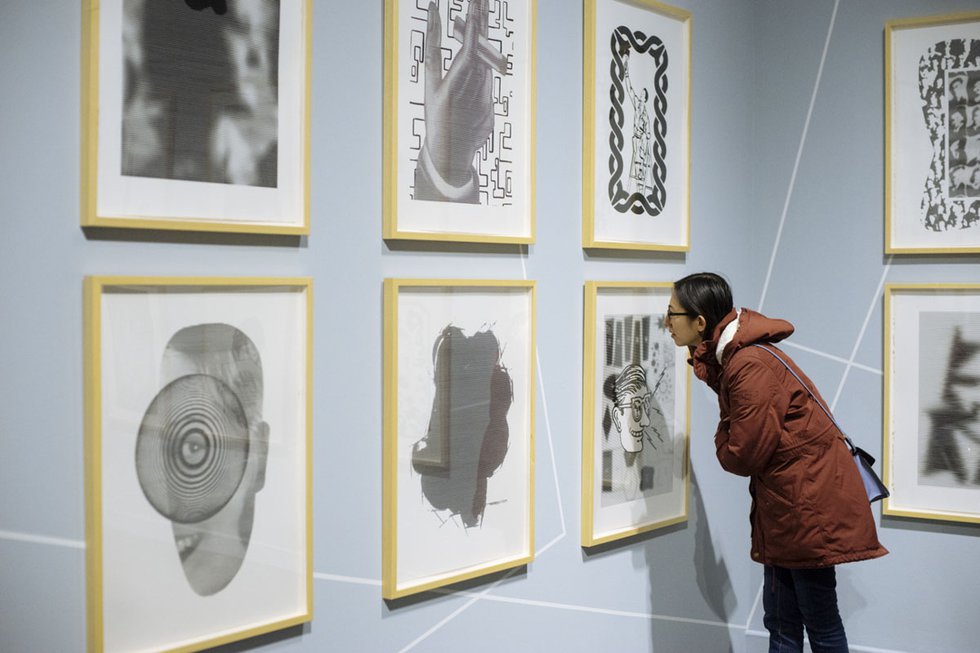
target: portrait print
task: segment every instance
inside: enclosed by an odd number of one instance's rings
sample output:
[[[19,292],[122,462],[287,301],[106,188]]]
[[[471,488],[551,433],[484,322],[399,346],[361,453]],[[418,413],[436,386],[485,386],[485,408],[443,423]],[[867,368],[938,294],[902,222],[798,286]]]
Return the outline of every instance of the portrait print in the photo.
[[[585,288],[585,330],[583,378],[583,452],[582,545],[593,546],[683,521],[687,518],[689,369],[685,357],[678,352],[663,319],[671,293],[671,283],[609,282],[589,281]]]
[[[386,15],[392,35],[386,64],[394,74],[387,92],[387,157],[393,157],[389,181],[393,194],[385,237],[412,237],[408,233],[421,231],[433,239],[527,239],[531,238],[533,98],[533,30],[534,0],[429,0],[386,0]]]
[[[385,392],[383,596],[397,598],[526,563],[532,555],[533,421],[533,281],[385,280],[385,378],[390,380]]]
[[[254,233],[295,235],[308,234],[310,44],[312,0],[82,0],[82,112],[81,221],[82,227]]]
[[[309,536],[311,480],[306,470],[311,450],[308,391],[310,290],[308,280],[280,280],[93,277],[86,279],[88,369],[87,410],[91,420],[87,432],[90,531],[87,547],[89,562],[98,572],[90,587],[89,628],[105,651],[199,649],[310,620]]]
[[[973,251],[980,248],[980,83],[980,13],[959,16],[896,20],[886,24],[887,79],[886,123],[888,128],[886,252]]]
[[[233,579],[243,563],[249,544],[255,513],[255,496],[264,484],[269,442],[269,426],[262,418],[263,377],[260,353],[247,335],[228,324],[200,324],[182,328],[168,341],[161,360],[161,389],[147,407],[136,438],[135,465],[141,489],[152,507],[172,524],[176,552],[189,585],[198,595],[209,596],[223,590]]]
[[[124,0],[123,48],[125,80],[121,151],[122,174],[126,175],[271,187],[277,186],[279,0],[186,0],[176,1]]]
[[[636,500],[641,497],[670,492],[674,487],[673,462],[675,444],[674,433],[666,418],[674,401],[675,348],[658,315],[608,315],[604,321],[605,336],[602,423],[602,493],[600,503],[604,506]]]

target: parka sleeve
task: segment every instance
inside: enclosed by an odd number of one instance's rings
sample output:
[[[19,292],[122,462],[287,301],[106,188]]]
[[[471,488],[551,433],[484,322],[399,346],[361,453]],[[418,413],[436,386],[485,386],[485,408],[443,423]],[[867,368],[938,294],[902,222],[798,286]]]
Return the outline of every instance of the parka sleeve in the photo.
[[[748,358],[739,362],[731,372],[726,390],[728,402],[728,416],[720,421],[715,437],[716,454],[721,466],[727,471],[744,477],[762,472],[778,446],[789,402],[789,395],[779,383],[770,367],[755,358]]]

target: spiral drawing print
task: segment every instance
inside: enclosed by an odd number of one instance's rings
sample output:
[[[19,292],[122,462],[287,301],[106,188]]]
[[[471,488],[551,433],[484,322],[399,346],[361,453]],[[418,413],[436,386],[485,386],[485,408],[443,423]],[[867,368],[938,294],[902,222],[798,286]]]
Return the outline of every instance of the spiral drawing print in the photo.
[[[163,389],[154,399],[147,411],[140,428],[135,456],[137,472],[141,487],[148,500],[159,513],[178,523],[197,523],[214,515],[226,504],[236,491],[244,475],[249,450],[248,427],[243,409],[237,397],[222,381],[207,375],[193,374],[178,378]]]
[[[668,61],[667,49],[660,38],[619,25],[613,32],[610,43],[612,58],[610,65],[610,144],[608,195],[613,208],[620,213],[630,212],[657,216],[662,213],[667,203],[666,186],[667,171],[666,160]],[[647,107],[650,97],[647,89],[635,89],[630,79],[630,66],[631,52],[641,55],[649,55],[655,66],[652,121]],[[624,106],[627,96],[633,107],[632,151],[628,170],[625,162],[624,150],[626,146]]]

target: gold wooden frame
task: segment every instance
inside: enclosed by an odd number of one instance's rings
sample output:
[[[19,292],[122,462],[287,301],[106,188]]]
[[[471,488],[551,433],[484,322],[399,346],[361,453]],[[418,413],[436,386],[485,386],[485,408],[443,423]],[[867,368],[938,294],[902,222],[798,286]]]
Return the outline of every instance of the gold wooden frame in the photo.
[[[302,115],[296,116],[295,124],[300,133],[294,135],[299,141],[299,173],[303,196],[296,201],[300,213],[287,220],[276,221],[248,220],[224,216],[176,217],[169,215],[111,215],[100,212],[98,203],[100,191],[99,167],[100,19],[103,5],[110,0],[82,0],[81,91],[81,154],[80,223],[82,227],[114,228],[287,235],[307,235],[310,230],[309,176],[310,172],[310,114],[312,0],[296,0],[303,19],[302,29],[304,60],[295,63],[302,68],[298,76],[301,82],[299,105]],[[200,182],[181,182],[191,184],[200,184]]]
[[[383,458],[383,541],[382,594],[385,599],[395,599],[528,564],[534,557],[534,431],[535,411],[534,407],[536,310],[535,281],[439,279],[399,279],[389,278],[384,281],[384,390],[383,409],[384,431]],[[517,556],[476,564],[458,573],[448,572],[431,581],[399,584],[398,575],[398,451],[398,320],[399,292],[405,288],[427,290],[495,290],[510,291],[523,288],[528,293],[530,316],[528,327],[528,362],[527,394],[528,418],[527,428],[528,482],[526,540],[523,554]]]
[[[648,10],[665,19],[679,22],[686,38],[687,76],[686,108],[681,112],[684,117],[684,134],[679,140],[683,153],[683,206],[679,218],[683,224],[683,237],[677,242],[662,242],[631,240],[612,240],[599,238],[596,234],[595,196],[596,154],[595,149],[597,106],[596,86],[597,80],[596,60],[597,54],[596,15],[601,5],[616,2],[620,0],[585,0],[584,6],[583,89],[583,149],[582,206],[583,210],[582,233],[582,248],[684,252],[690,250],[690,188],[691,154],[690,138],[691,118],[691,67],[692,63],[691,12],[654,0],[621,0],[625,4]]]
[[[883,515],[958,522],[980,523],[980,509],[973,512],[956,510],[943,510],[935,507],[917,506],[906,503],[906,481],[896,474],[894,467],[899,456],[894,453],[899,443],[892,438],[892,433],[895,429],[892,425],[893,390],[904,381],[892,378],[895,372],[893,358],[896,354],[894,341],[895,331],[893,324],[898,318],[895,314],[895,299],[897,295],[917,296],[937,295],[943,293],[953,296],[957,294],[969,294],[980,298],[980,284],[960,283],[938,284],[923,283],[917,284],[896,284],[886,284],[884,295],[884,336],[883,343],[884,375],[883,398],[883,481],[890,490],[892,495],[882,500]],[[972,490],[980,500],[980,486]],[[953,491],[963,491],[955,487]]]
[[[636,291],[643,294],[652,291],[664,291],[668,300],[673,283],[667,282],[613,282],[587,281],[584,288],[583,360],[582,435],[582,463],[581,546],[591,547],[623,539],[682,522],[687,521],[690,490],[690,372],[684,353],[677,352],[684,367],[684,380],[676,383],[675,388],[683,384],[685,397],[683,447],[682,457],[683,483],[680,513],[649,521],[633,523],[601,533],[597,532],[595,508],[596,464],[594,452],[596,445],[595,421],[596,417],[596,392],[602,389],[597,388],[595,380],[597,360],[596,353],[600,345],[596,331],[597,305],[599,294],[604,291]]]
[[[399,224],[398,165],[399,161],[398,134],[399,105],[398,94],[398,57],[401,40],[399,30],[399,0],[384,0],[384,92],[382,210],[383,220],[382,231],[384,239],[395,240],[517,244],[534,243],[536,227],[535,223],[536,101],[536,28],[537,0],[526,0],[529,32],[527,83],[528,102],[527,111],[527,185],[528,197],[527,234],[495,233],[491,229],[482,233],[451,231],[424,231],[405,228]]]
[[[896,33],[907,31],[977,22],[980,28],[980,12],[962,12],[935,16],[891,20],[886,22],[884,30],[885,138],[885,216],[884,249],[886,254],[959,254],[980,253],[980,225],[972,227],[977,234],[974,244],[965,246],[935,246],[899,245],[895,244],[894,210],[896,181],[921,187],[922,179],[893,180],[894,169],[893,158],[901,155],[902,148],[893,143],[896,137],[893,110],[894,96],[896,89],[894,64],[895,48],[893,41]],[[949,237],[952,242],[956,237],[955,233]],[[980,33],[976,38],[980,41]]]
[[[156,289],[174,292],[240,291],[244,293],[266,289],[277,292],[300,292],[305,294],[305,367],[302,382],[305,386],[305,432],[302,436],[305,460],[302,472],[305,476],[304,485],[305,516],[302,521],[305,532],[304,572],[305,604],[301,611],[287,617],[275,617],[268,621],[197,641],[163,645],[168,653],[181,653],[202,650],[311,621],[313,613],[312,417],[312,384],[313,290],[310,278],[272,278],[87,276],[83,288],[84,334],[85,469],[87,648],[92,653],[106,652],[103,580],[105,567],[103,563],[103,420],[102,353],[103,293],[114,291],[148,293]]]

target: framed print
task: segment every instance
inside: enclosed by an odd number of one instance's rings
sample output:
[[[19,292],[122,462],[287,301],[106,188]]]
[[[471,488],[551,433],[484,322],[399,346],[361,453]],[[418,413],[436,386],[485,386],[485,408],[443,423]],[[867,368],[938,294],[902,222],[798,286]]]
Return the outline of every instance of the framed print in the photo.
[[[687,520],[689,475],[688,452],[690,377],[684,351],[679,350],[671,338],[664,321],[672,289],[671,283],[607,282],[587,281],[585,288],[583,396],[582,546],[591,547]]]
[[[883,500],[883,514],[930,519],[980,523],[980,284],[889,284],[885,292],[885,378],[883,463],[884,481],[891,490],[891,496]]]
[[[886,253],[980,253],[980,12],[897,20],[885,24],[886,144]]]
[[[383,236],[387,239],[508,243],[533,243],[534,232],[535,0],[444,0],[425,2],[414,0],[385,0]]]
[[[148,0],[83,0],[81,226],[281,234],[308,234],[310,29],[311,0],[236,0],[232,2],[152,2]]]
[[[384,285],[385,307],[384,348],[383,564],[382,587],[384,599],[394,599],[527,563],[533,558],[533,409],[535,326],[534,281],[420,280],[386,279]]]
[[[652,0],[585,0],[584,32],[583,155],[583,247],[640,250],[683,251],[689,250],[690,194],[691,16],[689,12]]]
[[[85,278],[86,531],[88,639],[90,651],[196,651],[305,622],[312,619],[311,400],[312,289],[310,279],[94,277]]]

